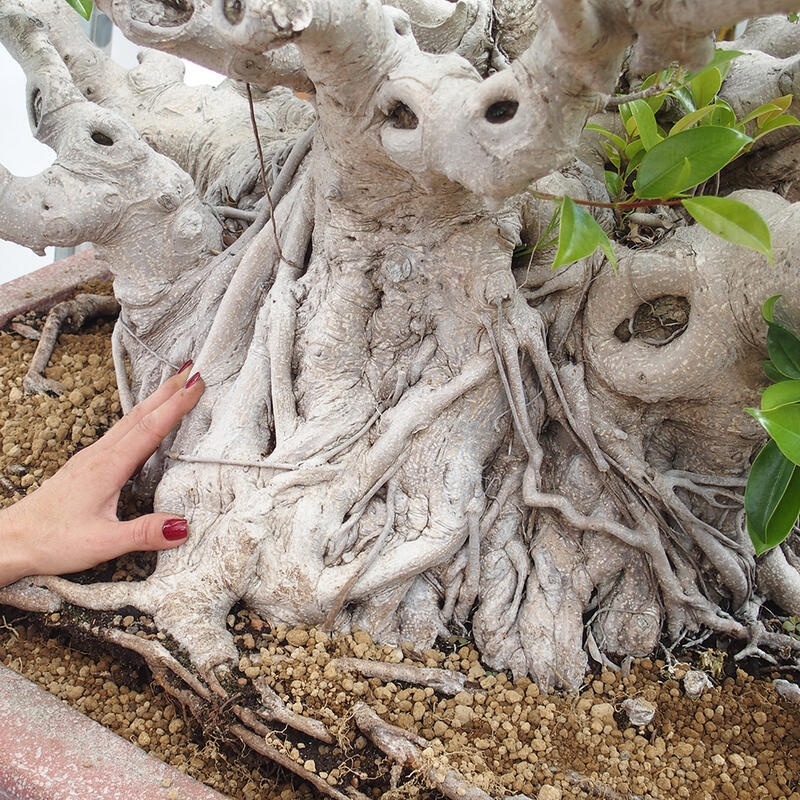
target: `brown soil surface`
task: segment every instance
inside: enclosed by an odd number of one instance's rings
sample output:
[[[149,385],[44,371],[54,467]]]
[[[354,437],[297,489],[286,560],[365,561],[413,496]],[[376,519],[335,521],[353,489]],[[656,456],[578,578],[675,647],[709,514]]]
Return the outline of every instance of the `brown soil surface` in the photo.
[[[228,620],[243,654],[235,680],[243,694],[252,691],[251,680],[262,676],[293,710],[322,721],[337,737],[334,746],[314,745],[277,728],[271,743],[333,784],[355,786],[370,797],[440,797],[426,789],[421,775],[404,772],[390,792],[391,767],[356,730],[349,713],[355,700],[367,701],[382,719],[417,732],[431,742],[424,758],[458,769],[494,796],[519,793],[545,800],[594,797],[711,800],[719,798],[768,798],[800,800],[800,709],[780,699],[771,682],[774,676],[797,680],[797,673],[743,672],[723,652],[696,649],[685,657],[711,674],[713,685],[694,701],[685,694],[682,680],[689,663],[642,660],[623,672],[602,671],[588,677],[580,694],[542,694],[533,683],[486,671],[468,642],[456,639],[424,652],[374,645],[365,634],[332,637],[315,630],[274,628],[245,610],[233,612]],[[273,768],[260,766],[217,736],[204,737],[198,724],[152,681],[149,671],[135,660],[107,652],[96,642],[68,637],[61,614],[44,619],[0,607],[0,660],[129,740],[233,798],[314,798],[319,792]],[[77,335],[63,335],[46,374],[66,385],[63,397],[25,397],[21,381],[36,344],[12,332],[0,332],[0,505],[7,505],[34,489],[76,450],[100,436],[119,414],[110,355],[110,322],[102,322]],[[342,656],[442,667],[467,673],[468,689],[448,698],[427,687],[366,677],[331,666],[330,659]],[[125,609],[109,623],[144,637],[155,636],[147,619]],[[628,698],[653,704],[656,714],[650,723],[636,728],[622,708]],[[132,557],[117,564],[111,572],[143,572],[143,561]]]

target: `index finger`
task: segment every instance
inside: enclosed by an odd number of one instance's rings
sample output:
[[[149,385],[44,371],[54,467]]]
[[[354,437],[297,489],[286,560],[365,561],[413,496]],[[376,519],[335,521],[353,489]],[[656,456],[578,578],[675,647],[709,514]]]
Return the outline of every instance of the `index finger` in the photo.
[[[96,444],[104,447],[111,447],[121,440],[139,421],[165,402],[185,385],[188,376],[187,371],[193,365],[190,360],[174,375],[165,381],[153,392],[137,404],[126,414],[114,424]]]
[[[111,443],[111,448],[106,457],[110,468],[122,483],[148,458],[155,452],[161,442],[177,424],[198,402],[206,386],[199,374],[195,373],[185,384],[170,394],[154,407],[150,404],[117,441]],[[159,390],[150,397],[154,398],[159,394]]]

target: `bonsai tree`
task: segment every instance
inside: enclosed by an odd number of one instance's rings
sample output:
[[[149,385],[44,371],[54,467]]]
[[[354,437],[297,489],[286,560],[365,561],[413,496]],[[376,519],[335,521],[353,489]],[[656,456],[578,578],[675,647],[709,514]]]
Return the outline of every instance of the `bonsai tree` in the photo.
[[[800,130],[792,122],[798,31],[780,0],[704,0],[692,4],[611,0],[582,2],[313,0],[99,1],[128,37],[148,48],[130,72],[111,63],[77,31],[73,12],[55,0],[1,0],[0,36],[28,75],[28,109],[34,134],[57,152],[55,164],[33,179],[0,173],[0,235],[34,248],[88,241],[112,273],[120,310],[113,346],[123,408],[132,404],[192,357],[208,386],[201,403],[142,473],[138,490],[190,520],[192,535],[183,547],[160,553],[154,573],[144,581],[80,584],[46,576],[5,591],[23,606],[53,608],[63,601],[94,610],[135,606],[173,637],[211,687],[240,659],[225,618],[239,601],[273,623],[308,624],[334,631],[366,630],[378,641],[427,647],[442,633],[468,627],[485,664],[551,686],[577,687],[589,662],[650,654],[663,636],[671,643],[710,631],[736,641],[751,655],[782,644],[757,618],[763,597],[800,615],[800,575],[792,537],[757,559],[744,522],[743,493],[751,459],[766,437],[743,407],[758,405],[767,328],[761,304],[780,293],[774,313],[791,328],[800,310],[800,215],[794,180]],[[179,55],[229,75],[217,89],[186,87]],[[713,29],[770,13],[750,24],[735,53],[714,57]],[[641,87],[640,78],[675,63],[696,71],[685,77],[664,74]],[[178,663],[149,651],[152,663]],[[708,195],[731,201],[719,210]]]

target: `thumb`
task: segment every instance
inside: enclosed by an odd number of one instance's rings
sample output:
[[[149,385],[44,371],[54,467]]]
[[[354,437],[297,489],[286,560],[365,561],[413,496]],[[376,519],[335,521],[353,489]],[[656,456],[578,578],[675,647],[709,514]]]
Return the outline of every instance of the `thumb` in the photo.
[[[151,551],[172,548],[182,543],[188,537],[188,524],[185,519],[162,513],[152,513],[133,520],[120,523],[121,545],[120,553],[135,551]]]

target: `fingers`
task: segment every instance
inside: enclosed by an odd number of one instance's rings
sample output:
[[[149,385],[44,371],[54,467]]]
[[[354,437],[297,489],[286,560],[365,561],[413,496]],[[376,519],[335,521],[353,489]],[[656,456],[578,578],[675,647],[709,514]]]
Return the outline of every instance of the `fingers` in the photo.
[[[130,521],[114,524],[113,538],[107,542],[111,554],[106,558],[112,558],[131,551],[154,551],[173,548],[185,541],[188,535],[188,524],[186,520],[162,513],[153,513]]]
[[[114,442],[106,457],[109,468],[122,483],[156,450],[161,442],[184,416],[197,404],[206,386],[198,373],[194,373],[186,383],[175,390],[173,383],[177,378],[180,385],[183,381],[183,376],[175,376],[164,384],[148,400],[156,397],[166,385],[169,390],[168,396],[162,398],[160,403],[156,405],[149,403],[143,414],[137,415],[138,419],[128,426],[123,435]]]
[[[135,406],[110,429],[100,440],[106,447],[117,443],[121,439],[145,416],[165,402],[183,387],[187,381],[193,362],[188,360],[176,374],[161,384],[159,388]]]

